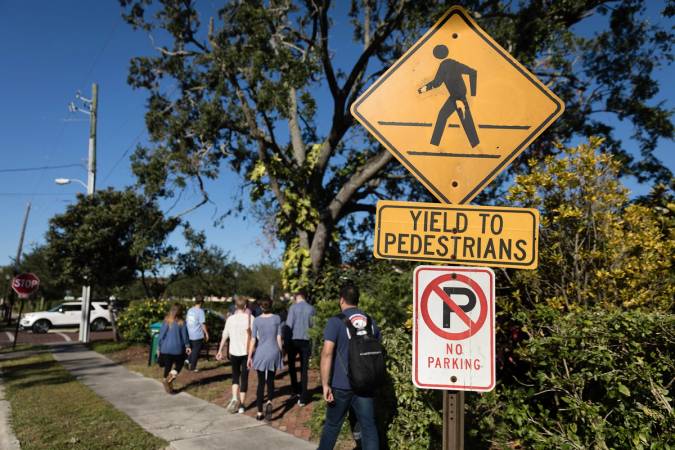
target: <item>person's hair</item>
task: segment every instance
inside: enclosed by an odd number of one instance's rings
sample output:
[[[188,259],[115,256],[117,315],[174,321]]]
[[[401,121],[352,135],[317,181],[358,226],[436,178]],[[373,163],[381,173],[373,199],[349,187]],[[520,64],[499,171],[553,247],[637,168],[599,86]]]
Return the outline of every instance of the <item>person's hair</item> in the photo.
[[[244,297],[235,295],[234,300],[235,308],[239,310],[245,310],[247,307],[247,299]]]
[[[359,289],[353,282],[349,281],[344,283],[341,287],[340,292],[340,297],[344,300],[346,304],[353,306],[357,306],[359,302]]]
[[[307,300],[307,290],[303,288],[299,289],[295,292],[296,297],[297,296],[301,296],[303,299]]]
[[[172,325],[174,322],[181,326],[184,324],[183,310],[183,306],[179,303],[174,303],[169,310],[167,314],[164,319],[167,324]]]
[[[258,303],[263,313],[270,313],[272,309],[272,300],[268,297],[263,297]]]
[[[195,304],[198,305],[203,305],[204,301],[204,297],[202,296],[197,296],[195,300]]]

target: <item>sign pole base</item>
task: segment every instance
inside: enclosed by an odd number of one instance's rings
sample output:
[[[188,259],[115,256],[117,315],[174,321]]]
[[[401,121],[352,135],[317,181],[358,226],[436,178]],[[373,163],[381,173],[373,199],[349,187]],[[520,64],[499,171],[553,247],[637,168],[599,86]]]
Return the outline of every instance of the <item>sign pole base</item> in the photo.
[[[443,391],[443,450],[464,450],[464,391]]]
[[[18,317],[17,318],[14,336],[13,344],[12,349],[15,350],[18,337],[19,330],[22,312],[24,304],[23,300],[20,304],[20,308]]]

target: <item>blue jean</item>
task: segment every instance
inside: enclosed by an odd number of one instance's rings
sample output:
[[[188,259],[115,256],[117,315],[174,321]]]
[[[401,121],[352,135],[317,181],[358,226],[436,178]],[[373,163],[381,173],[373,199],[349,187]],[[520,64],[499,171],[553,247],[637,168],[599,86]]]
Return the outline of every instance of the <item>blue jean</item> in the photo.
[[[332,450],[334,447],[346,416],[351,406],[356,415],[358,421],[361,427],[361,442],[363,450],[379,450],[379,439],[375,421],[374,402],[373,398],[365,397],[361,397],[355,394],[351,390],[333,389],[332,390],[335,402],[327,407],[326,417],[319,445],[318,450]]]

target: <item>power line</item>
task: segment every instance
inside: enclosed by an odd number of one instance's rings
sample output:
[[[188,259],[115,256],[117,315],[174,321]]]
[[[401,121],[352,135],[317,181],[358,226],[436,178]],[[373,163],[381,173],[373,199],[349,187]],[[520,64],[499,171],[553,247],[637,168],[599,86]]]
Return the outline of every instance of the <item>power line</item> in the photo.
[[[120,157],[117,160],[112,167],[107,173],[105,177],[103,178],[102,183],[105,183],[109,177],[110,177],[117,167],[124,159],[138,142],[143,135],[147,131],[144,124],[144,126],[141,130],[131,142]],[[167,95],[167,97],[171,97],[179,88],[178,82],[173,88]],[[120,131],[126,124],[130,119],[128,117],[124,124],[125,125],[120,126]]]
[[[67,164],[65,165],[43,166],[38,167],[16,168],[4,169],[0,169],[0,173],[26,172],[43,170],[56,169],[76,167],[82,167],[82,164]]]
[[[105,183],[109,177],[110,177],[117,167],[128,154],[146,131],[144,127],[132,141],[121,156],[117,160],[110,170],[108,172],[104,178],[103,177],[102,183]]]
[[[0,192],[0,196],[66,196],[75,195],[78,193],[27,193],[7,192]]]

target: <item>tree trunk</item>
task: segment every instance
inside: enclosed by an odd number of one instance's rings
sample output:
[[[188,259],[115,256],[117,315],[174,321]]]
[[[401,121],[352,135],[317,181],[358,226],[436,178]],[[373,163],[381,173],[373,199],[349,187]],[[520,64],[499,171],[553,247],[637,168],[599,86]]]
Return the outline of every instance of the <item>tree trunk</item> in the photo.
[[[323,264],[324,257],[326,250],[328,237],[333,227],[323,221],[318,224],[311,243],[310,252],[310,257],[312,264],[312,270],[315,274],[319,272]]]

